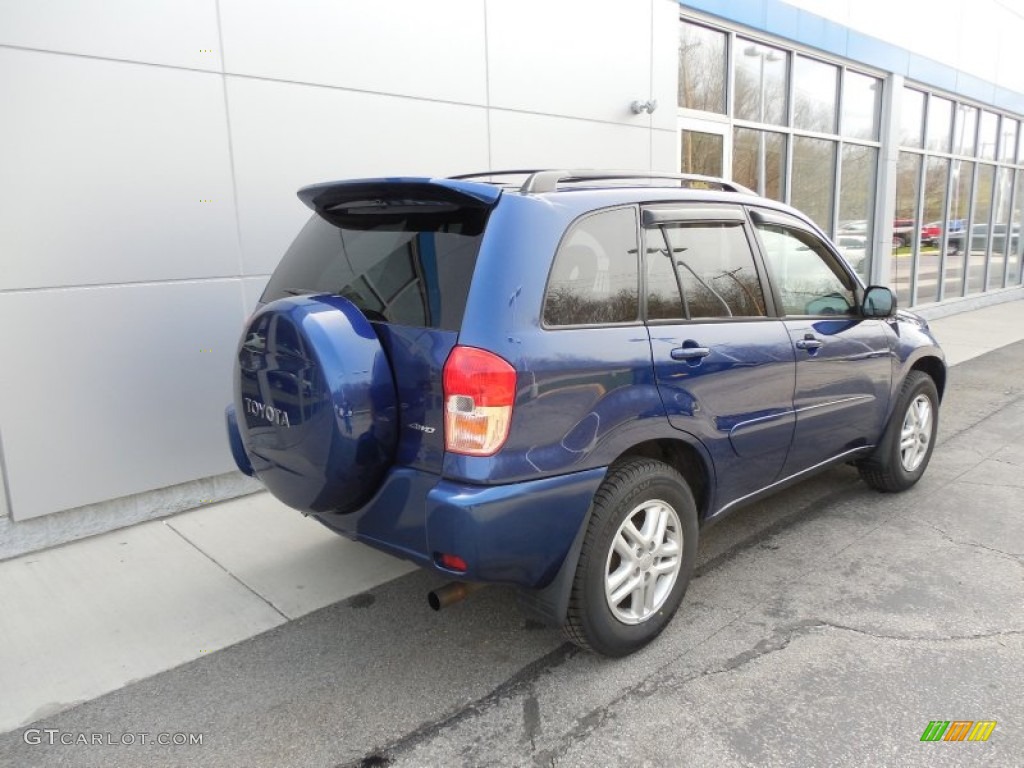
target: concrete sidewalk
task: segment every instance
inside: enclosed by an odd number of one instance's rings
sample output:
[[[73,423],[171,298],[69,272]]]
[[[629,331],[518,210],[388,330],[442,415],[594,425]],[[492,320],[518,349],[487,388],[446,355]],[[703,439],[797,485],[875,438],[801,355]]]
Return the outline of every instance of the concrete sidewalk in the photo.
[[[0,732],[8,731],[235,643],[394,578],[412,569],[409,565],[342,539],[261,493],[87,539],[0,563],[0,691]],[[1018,300],[931,321],[952,365],[1024,339],[1024,301]]]

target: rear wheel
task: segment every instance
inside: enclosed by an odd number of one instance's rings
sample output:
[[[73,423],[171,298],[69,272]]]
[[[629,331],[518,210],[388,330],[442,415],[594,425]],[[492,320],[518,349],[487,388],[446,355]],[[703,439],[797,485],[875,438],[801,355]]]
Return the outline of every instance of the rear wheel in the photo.
[[[594,499],[593,507],[572,590],[565,630],[570,640],[582,647],[608,656],[624,656],[646,645],[665,628],[680,604],[693,571],[698,537],[697,513],[692,494],[680,474],[660,460],[637,458],[613,466]]]
[[[889,423],[880,443],[872,455],[858,464],[861,476],[868,485],[880,491],[895,492],[906,490],[915,484],[925,472],[933,450],[937,428],[939,399],[934,381],[925,372],[911,371],[904,381]]]

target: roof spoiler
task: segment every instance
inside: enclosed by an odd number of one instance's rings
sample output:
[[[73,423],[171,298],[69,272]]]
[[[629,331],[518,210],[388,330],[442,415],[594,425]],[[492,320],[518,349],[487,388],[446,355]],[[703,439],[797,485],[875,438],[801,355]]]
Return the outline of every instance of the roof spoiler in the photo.
[[[501,195],[501,189],[493,185],[452,179],[435,179],[419,177],[396,177],[319,183],[301,188],[297,193],[300,200],[319,215],[348,203],[358,204],[391,199],[412,200],[421,202],[485,208],[494,207]]]

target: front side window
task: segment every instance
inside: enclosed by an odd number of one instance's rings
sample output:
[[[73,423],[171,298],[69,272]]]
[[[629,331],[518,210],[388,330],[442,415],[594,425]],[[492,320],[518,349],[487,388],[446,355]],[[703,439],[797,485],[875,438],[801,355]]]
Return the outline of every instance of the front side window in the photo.
[[[636,210],[631,207],[596,213],[577,221],[568,231],[556,255],[548,283],[543,313],[544,323],[549,326],[589,325],[634,322],[639,319],[638,258]]]
[[[686,222],[647,229],[648,318],[656,320],[683,317],[694,319],[739,317],[759,317],[765,315],[764,294],[741,222]]]
[[[780,295],[784,314],[789,316],[849,315],[854,313],[856,307],[852,281],[837,265],[825,245],[813,234],[802,229],[765,221],[758,223],[757,227],[768,267]]]

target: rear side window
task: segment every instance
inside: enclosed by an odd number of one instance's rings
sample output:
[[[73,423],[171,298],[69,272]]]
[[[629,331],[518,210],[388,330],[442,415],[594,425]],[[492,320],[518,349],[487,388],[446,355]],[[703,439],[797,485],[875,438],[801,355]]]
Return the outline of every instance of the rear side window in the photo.
[[[661,226],[647,231],[648,319],[760,317],[765,315],[764,295],[750,247],[741,222],[687,222]]]
[[[635,322],[639,319],[638,227],[636,209],[622,208],[592,214],[574,223],[565,236],[555,257],[547,287],[543,315],[545,326],[593,325]]]
[[[261,300],[266,303],[286,296],[327,293],[350,299],[370,320],[448,330],[459,330],[486,220],[486,211],[447,205],[431,211],[431,205],[408,202],[404,209],[413,213],[388,215],[349,213],[314,215],[296,238],[269,282]]]

